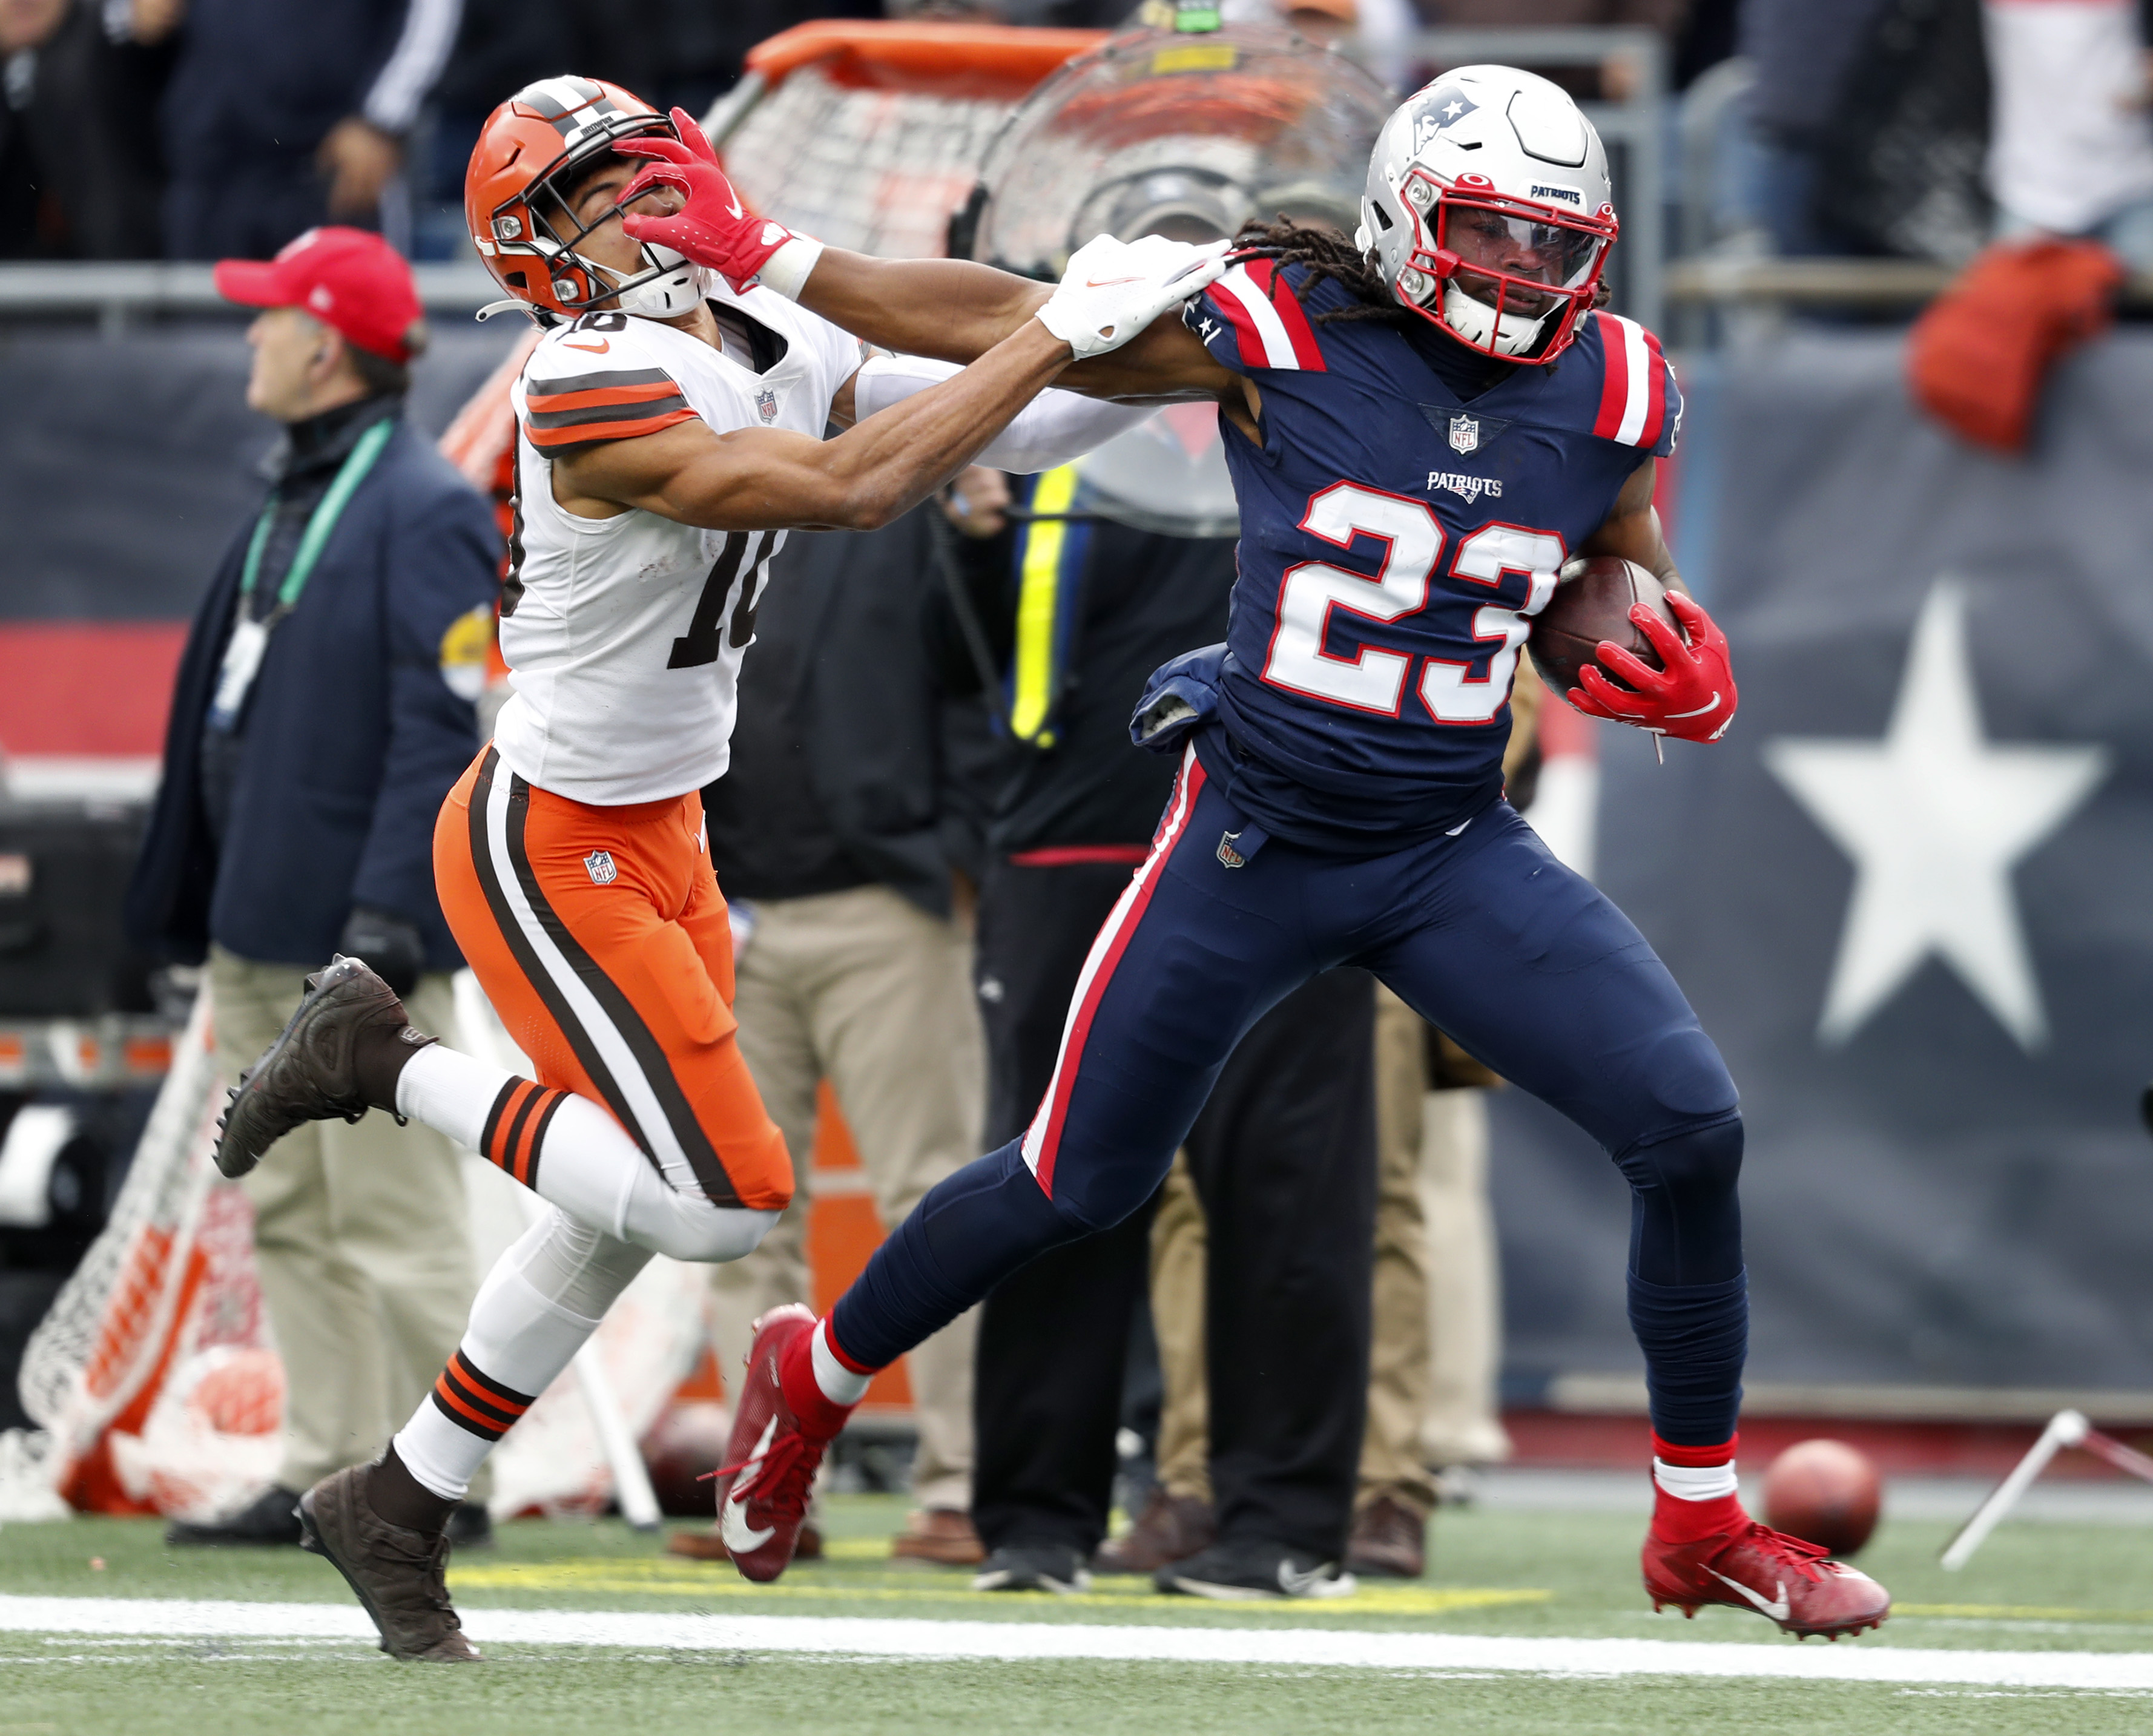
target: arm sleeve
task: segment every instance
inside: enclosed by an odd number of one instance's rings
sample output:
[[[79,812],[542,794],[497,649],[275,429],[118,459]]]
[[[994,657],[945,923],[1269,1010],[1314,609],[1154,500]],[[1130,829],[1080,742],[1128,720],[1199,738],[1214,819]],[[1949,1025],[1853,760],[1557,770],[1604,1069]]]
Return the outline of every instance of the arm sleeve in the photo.
[[[453,952],[434,889],[431,838],[440,804],[476,750],[479,733],[467,675],[472,638],[488,630],[498,594],[499,538],[489,510],[476,494],[459,488],[401,518],[392,529],[384,557],[384,641],[389,652],[389,733],[380,788],[352,888],[353,901],[418,923],[437,962]]]
[[[410,130],[420,109],[441,75],[456,38],[461,18],[462,0],[407,0],[402,27],[394,46],[361,105],[364,119],[382,131],[399,137]]]
[[[1131,406],[1105,402],[1051,388],[1036,397],[974,461],[978,464],[1019,474],[1039,473],[1070,461],[1153,415],[1157,406]],[[862,364],[855,380],[856,416],[862,419],[954,376],[962,370],[954,364],[910,357],[877,356]]]

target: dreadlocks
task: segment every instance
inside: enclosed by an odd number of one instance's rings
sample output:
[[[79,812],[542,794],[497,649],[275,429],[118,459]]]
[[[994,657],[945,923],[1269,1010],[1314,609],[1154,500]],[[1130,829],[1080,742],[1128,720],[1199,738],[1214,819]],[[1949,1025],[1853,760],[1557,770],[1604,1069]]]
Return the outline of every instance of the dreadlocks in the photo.
[[[1234,236],[1233,258],[1269,258],[1276,261],[1281,272],[1289,266],[1305,266],[1316,279],[1330,278],[1354,297],[1354,305],[1311,313],[1311,322],[1319,324],[1338,321],[1376,321],[1410,329],[1415,317],[1396,301],[1368,256],[1356,252],[1349,241],[1331,228],[1296,223],[1282,213],[1275,222],[1250,221]]]

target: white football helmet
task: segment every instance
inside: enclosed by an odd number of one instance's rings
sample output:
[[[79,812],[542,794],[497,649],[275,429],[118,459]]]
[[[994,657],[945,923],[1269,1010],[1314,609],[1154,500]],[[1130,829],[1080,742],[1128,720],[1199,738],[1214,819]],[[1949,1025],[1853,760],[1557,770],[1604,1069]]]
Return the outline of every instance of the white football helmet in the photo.
[[[1382,279],[1397,301],[1469,347],[1499,358],[1545,364],[1573,341],[1578,321],[1598,298],[1606,255],[1618,231],[1606,153],[1597,133],[1568,94],[1544,79],[1512,68],[1468,66],[1444,74],[1401,104],[1386,124],[1370,160],[1356,245],[1375,254]]]

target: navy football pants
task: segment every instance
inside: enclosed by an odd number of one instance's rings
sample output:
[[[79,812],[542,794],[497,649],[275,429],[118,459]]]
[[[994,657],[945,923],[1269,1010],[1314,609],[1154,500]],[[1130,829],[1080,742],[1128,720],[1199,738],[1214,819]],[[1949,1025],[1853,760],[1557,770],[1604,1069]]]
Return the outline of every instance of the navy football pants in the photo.
[[[1041,1251],[1120,1221],[1151,1197],[1240,1035],[1300,982],[1340,963],[1365,966],[1491,1069],[1568,1114],[1607,1150],[1633,1186],[1629,1310],[1646,1361],[1655,1429],[1677,1444],[1717,1444],[1733,1434],[1747,1322],[1736,1186],[1743,1148],[1736,1093],[1724,1065],[1670,974],[1628,919],[1588,882],[1560,865],[1506,801],[1486,808],[1459,832],[1375,858],[1342,858],[1271,840],[1241,866],[1227,866],[1219,845],[1239,821],[1192,754],[1186,758],[1152,850],[1097,938],[1073,1002],[1054,1079],[1026,1134],[932,1189],[835,1307],[831,1332],[846,1357],[871,1368],[890,1363]]]

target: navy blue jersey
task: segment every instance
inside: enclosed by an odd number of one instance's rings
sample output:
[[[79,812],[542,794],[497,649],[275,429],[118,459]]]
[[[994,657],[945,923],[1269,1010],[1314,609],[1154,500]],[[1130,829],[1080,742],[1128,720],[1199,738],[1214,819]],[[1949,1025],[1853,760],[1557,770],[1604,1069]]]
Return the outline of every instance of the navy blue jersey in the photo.
[[[1188,307],[1183,317],[1219,363],[1255,381],[1262,399],[1260,449],[1226,423],[1223,438],[1240,510],[1239,568],[1219,698],[1220,718],[1241,751],[1229,754],[1214,736],[1205,749],[1237,806],[1274,835],[1322,846],[1387,849],[1457,824],[1499,792],[1511,682],[1534,616],[1552,598],[1557,570],[1606,520],[1622,485],[1647,457],[1673,450],[1682,401],[1657,340],[1633,321],[1597,312],[1554,364],[1522,367],[1465,404],[1409,337],[1385,322],[1311,320],[1352,300],[1337,283],[1255,260],[1235,267]]]

